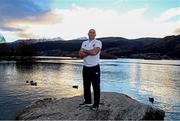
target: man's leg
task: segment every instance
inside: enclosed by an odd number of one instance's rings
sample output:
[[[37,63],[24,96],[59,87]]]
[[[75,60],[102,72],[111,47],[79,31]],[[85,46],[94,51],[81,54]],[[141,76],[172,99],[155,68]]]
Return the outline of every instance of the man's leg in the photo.
[[[83,67],[83,81],[84,91],[84,95],[85,103],[90,104],[91,104],[91,87],[90,89],[91,85],[91,76],[88,68],[87,67]]]
[[[93,87],[94,95],[94,107],[95,105],[98,109],[99,105],[100,99],[100,66],[99,65],[95,67],[94,70],[92,83]]]

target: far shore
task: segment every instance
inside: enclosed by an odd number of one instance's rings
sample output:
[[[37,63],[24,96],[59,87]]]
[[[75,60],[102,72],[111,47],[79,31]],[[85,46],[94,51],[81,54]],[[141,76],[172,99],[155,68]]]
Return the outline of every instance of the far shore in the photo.
[[[31,62],[35,61],[33,62],[40,60],[82,60],[82,59],[77,57],[73,57],[57,56],[0,56],[0,61],[12,61],[27,62]],[[106,60],[110,59],[114,60],[119,59],[137,59],[152,60],[180,60],[178,59],[174,59],[170,58],[166,59],[168,58],[158,59],[142,58],[125,57],[118,57],[120,58],[116,57],[118,58],[100,58],[103,59],[108,59]]]

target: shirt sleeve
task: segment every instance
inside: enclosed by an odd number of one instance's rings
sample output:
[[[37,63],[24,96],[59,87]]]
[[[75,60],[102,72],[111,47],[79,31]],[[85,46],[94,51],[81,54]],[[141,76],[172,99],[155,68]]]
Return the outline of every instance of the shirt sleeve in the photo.
[[[85,42],[83,42],[81,46],[81,48],[85,49]]]
[[[98,48],[102,49],[102,42],[98,40],[95,44],[95,47],[100,47]]]

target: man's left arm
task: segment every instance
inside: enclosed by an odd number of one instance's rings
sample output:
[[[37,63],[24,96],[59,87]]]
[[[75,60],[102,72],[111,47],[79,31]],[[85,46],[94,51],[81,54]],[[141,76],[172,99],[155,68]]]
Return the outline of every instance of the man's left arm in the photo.
[[[93,56],[98,54],[101,50],[101,48],[99,47],[94,47],[93,49],[89,50],[83,49],[84,52],[89,55]]]

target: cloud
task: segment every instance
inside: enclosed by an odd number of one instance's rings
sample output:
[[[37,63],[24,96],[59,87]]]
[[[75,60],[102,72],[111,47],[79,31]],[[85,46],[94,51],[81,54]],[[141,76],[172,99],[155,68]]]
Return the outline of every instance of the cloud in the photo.
[[[27,38],[30,39],[36,38],[40,37],[32,33],[29,33],[24,31],[22,32],[17,32],[16,35],[21,38]]]
[[[176,29],[175,29],[174,33],[178,35],[180,35],[180,27]]]
[[[0,29],[4,31],[9,31],[11,35],[14,34],[19,38],[23,39],[26,38],[43,38],[50,34],[44,34],[44,30],[45,31],[48,29],[47,26],[52,26],[57,23],[61,23],[61,22],[63,19],[61,14],[55,10],[51,11],[50,11],[40,16],[30,16],[23,19],[13,19],[6,21],[5,27],[0,26]],[[52,33],[53,31],[53,29],[49,28],[49,33]],[[36,34],[38,33],[42,33],[40,35]],[[51,36],[47,36],[49,37]]]
[[[93,28],[97,29],[97,35],[98,37],[111,36],[120,36],[129,38],[150,37],[163,37],[169,35],[174,34],[174,29],[175,29],[177,25],[177,21],[161,22],[157,22],[152,19],[147,19],[145,18],[145,14],[147,14],[147,8],[139,8],[128,11],[120,15],[117,11],[113,10],[106,10],[95,8],[85,8],[75,5],[73,5],[71,9],[58,9],[59,13],[63,16],[63,20],[61,23],[54,25],[56,26],[47,27],[48,29],[52,28],[55,32],[52,34],[48,34],[52,36],[57,35],[59,35],[66,39],[71,39],[76,38],[82,36],[87,33],[88,29]],[[47,34],[47,36],[49,31],[43,31]]]
[[[13,19],[9,19],[6,24],[11,27],[18,28],[22,29],[24,31],[17,31],[9,33],[8,34],[14,37],[19,38],[49,38],[57,37],[59,36],[65,39],[72,39],[80,37],[85,36],[90,28],[95,28],[97,31],[97,37],[114,36],[120,36],[128,38],[151,37],[162,37],[174,34],[176,28],[179,22],[180,21],[154,21],[154,19],[146,19],[145,16],[147,13],[148,8],[139,8],[128,11],[122,14],[120,14],[116,11],[112,9],[108,9],[90,8],[86,8],[73,4],[70,9],[54,9],[44,13],[38,16],[28,16],[24,18],[20,19],[17,18]],[[158,18],[161,18],[161,14]]]
[[[39,33],[39,35],[44,37],[44,35],[47,37],[56,36],[60,36],[67,39],[71,39],[83,36],[86,34],[89,28],[95,28],[99,31],[98,35],[101,36],[126,36],[125,34],[129,32],[126,32],[130,29],[129,34],[133,29],[129,27],[132,26],[136,22],[142,22],[142,18],[144,13],[146,12],[146,8],[141,8],[133,10],[123,14],[124,15],[119,15],[116,11],[112,10],[104,10],[96,8],[84,8],[73,4],[71,9],[57,9],[56,12],[64,18],[61,22],[54,25],[48,26],[40,26],[43,28],[36,30],[36,33]],[[44,28],[43,34],[39,32]],[[51,31],[51,32],[48,30],[54,30],[53,32]],[[126,28],[124,27],[127,26]]]
[[[10,31],[20,31],[21,29],[21,28],[9,26],[7,23],[9,21],[19,19],[17,20],[29,18],[32,17],[33,18],[40,16],[41,16],[47,13],[50,9],[47,5],[48,5],[49,1],[50,0],[43,0],[44,3],[43,4],[47,7],[43,7],[41,6],[42,2],[43,1],[39,2],[41,1],[35,3],[34,0],[0,0],[0,28],[1,30]]]
[[[6,21],[7,24],[13,26],[15,26],[21,24],[39,24],[37,25],[42,24],[53,24],[61,22],[63,18],[62,19],[62,15],[61,15],[54,10],[55,11],[49,11],[49,12],[42,14],[44,15],[34,16],[30,16],[23,19],[13,19]]]
[[[1,21],[5,21],[11,19],[15,19],[19,18],[17,19],[24,18],[30,16],[37,16],[47,12],[50,9],[48,8],[42,8],[39,4],[38,6],[38,2],[35,3],[34,0],[0,0],[0,16],[1,14],[0,19]],[[48,4],[48,0],[43,0],[43,2]]]
[[[174,17],[179,16],[180,19],[180,7],[175,7],[177,8],[172,8],[167,10],[160,15],[160,17],[154,19],[157,21],[161,21],[160,22],[169,20]]]
[[[23,31],[23,29],[14,27],[11,27],[7,25],[2,25],[4,24],[0,25],[0,29],[3,31]]]

